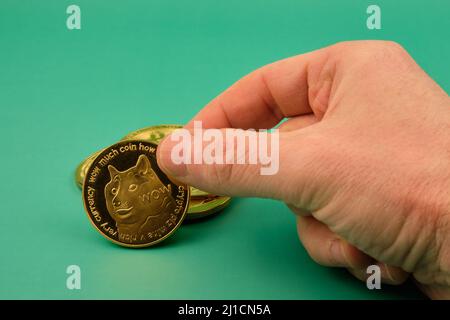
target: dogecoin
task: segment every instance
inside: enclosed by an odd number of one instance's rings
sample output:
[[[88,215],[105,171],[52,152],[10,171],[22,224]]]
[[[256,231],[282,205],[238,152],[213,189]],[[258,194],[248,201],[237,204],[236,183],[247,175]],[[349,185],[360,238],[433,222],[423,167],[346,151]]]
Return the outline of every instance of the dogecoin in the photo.
[[[117,244],[129,247],[144,247],[156,244],[170,236],[180,225],[185,217],[189,203],[189,186],[173,181],[162,172],[157,165],[156,156],[157,145],[151,142],[132,140],[117,143],[101,151],[93,160],[86,173],[82,192],[84,205],[90,220],[98,231],[108,239]]]
[[[231,198],[227,196],[208,196],[210,197],[198,198],[191,198],[189,206],[189,213],[185,219],[190,221],[209,216],[222,210],[230,204]]]

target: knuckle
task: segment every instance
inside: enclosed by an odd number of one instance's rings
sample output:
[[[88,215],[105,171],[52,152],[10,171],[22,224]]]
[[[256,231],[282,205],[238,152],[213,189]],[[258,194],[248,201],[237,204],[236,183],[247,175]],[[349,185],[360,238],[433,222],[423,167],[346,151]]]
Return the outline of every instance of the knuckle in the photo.
[[[404,51],[402,45],[397,42],[389,40],[373,40],[368,43],[370,43],[375,47],[380,49],[398,51]]]
[[[342,156],[337,139],[330,139],[326,135],[320,134],[315,134],[313,135],[305,136],[305,145],[310,146],[304,150],[303,153],[304,164],[311,173],[317,174],[316,170],[317,171],[323,171],[327,168],[335,168],[341,160]],[[333,144],[329,143],[332,140],[335,142]]]
[[[229,164],[230,165],[224,164],[215,164],[208,167],[210,168],[210,169],[207,175],[209,179],[214,179],[217,184],[221,185],[225,184],[231,180],[233,175],[233,165]]]
[[[404,49],[402,45],[394,41],[376,40],[366,40],[362,41],[354,41],[342,42],[332,46],[335,53],[345,58],[348,63],[362,67],[365,69],[379,69],[386,65],[389,69],[398,68],[409,64],[413,61],[408,52]]]
[[[381,41],[377,43],[376,43],[374,47],[374,53],[375,55],[380,57],[381,58],[388,58],[392,60],[400,58],[404,59],[409,56],[408,52],[403,48],[403,46],[396,42],[392,41]]]
[[[329,181],[329,173],[339,160],[337,155],[331,151],[331,147],[324,135],[319,133],[307,134],[300,132],[296,133],[286,133],[283,146],[280,150],[280,159],[292,159],[292,161],[280,161],[280,170],[283,172],[289,172],[290,176],[289,181],[293,181],[290,185],[290,194],[286,201],[300,207],[306,206],[312,211],[316,210],[320,205],[319,203],[323,197],[319,194],[326,180]],[[292,151],[298,149],[298,145],[306,146],[298,151],[293,156]]]

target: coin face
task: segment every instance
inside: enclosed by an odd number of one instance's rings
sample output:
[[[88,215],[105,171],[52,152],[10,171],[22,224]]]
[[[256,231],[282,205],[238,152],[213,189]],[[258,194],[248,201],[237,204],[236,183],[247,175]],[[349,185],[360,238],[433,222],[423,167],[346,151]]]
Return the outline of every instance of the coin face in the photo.
[[[117,143],[101,151],[95,158],[87,170],[82,192],[84,204],[89,218],[97,230],[108,239],[117,244],[129,247],[144,247],[153,245],[169,237],[180,225],[185,217],[189,203],[189,186],[173,181],[162,172],[157,165],[156,156],[157,145],[153,143],[144,141],[130,140]]]
[[[230,204],[231,198],[227,196],[221,196],[211,195],[206,197],[200,198],[191,198],[188,211],[188,215],[186,216],[186,220],[195,220],[209,216],[222,210]]]

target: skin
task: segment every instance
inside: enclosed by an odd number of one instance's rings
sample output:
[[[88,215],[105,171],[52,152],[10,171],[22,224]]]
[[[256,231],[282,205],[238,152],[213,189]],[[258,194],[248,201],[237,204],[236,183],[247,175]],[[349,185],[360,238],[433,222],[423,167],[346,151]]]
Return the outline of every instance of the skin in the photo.
[[[166,174],[195,187],[215,193],[233,196],[250,196],[274,198],[285,202],[296,215],[299,238],[310,255],[317,263],[327,266],[344,267],[361,280],[365,280],[367,265],[377,264],[381,267],[383,282],[393,284],[402,284],[410,275],[429,297],[439,299],[450,298],[450,98],[415,62],[401,46],[393,42],[375,41],[356,41],[342,43],[266,65],[241,79],[205,106],[186,127],[191,128],[194,120],[201,120],[204,128],[216,128],[265,129],[275,127],[283,118],[288,118],[280,127],[280,157],[278,174],[268,176],[259,175],[259,165],[174,164],[171,160],[171,149],[177,143],[166,138],[158,147],[158,163]]]

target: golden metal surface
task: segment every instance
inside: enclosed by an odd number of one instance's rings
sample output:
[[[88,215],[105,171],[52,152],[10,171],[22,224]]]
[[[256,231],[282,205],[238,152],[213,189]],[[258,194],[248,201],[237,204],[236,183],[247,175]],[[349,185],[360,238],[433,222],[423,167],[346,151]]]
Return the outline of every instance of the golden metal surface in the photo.
[[[157,145],[149,142],[133,140],[119,142],[103,150],[95,157],[87,170],[82,192],[84,205],[89,218],[92,223],[101,234],[114,243],[128,247],[144,247],[153,245],[162,241],[174,233],[182,222],[186,215],[190,197],[188,186],[173,181],[162,172],[157,165],[156,156]]]
[[[189,213],[185,219],[190,221],[206,217],[218,212],[222,210],[228,206],[231,202],[231,198],[227,196],[211,196],[203,198],[193,198],[191,197],[189,205]]]

